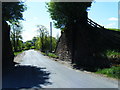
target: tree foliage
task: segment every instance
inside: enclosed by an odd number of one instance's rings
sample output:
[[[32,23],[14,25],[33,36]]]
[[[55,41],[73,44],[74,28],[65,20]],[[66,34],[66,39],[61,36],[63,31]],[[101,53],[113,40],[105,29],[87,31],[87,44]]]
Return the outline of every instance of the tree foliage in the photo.
[[[21,34],[22,30],[21,32],[22,28],[22,25],[21,27],[20,22],[19,20],[23,20],[23,14],[22,13],[27,9],[25,4],[22,2],[18,0],[15,1],[17,2],[2,2],[2,17],[3,21],[8,21],[12,24],[10,25],[11,29],[10,34],[11,43],[13,47],[13,50],[16,51],[23,49],[22,48],[22,38]]]
[[[37,40],[35,42],[35,49],[40,50],[41,48],[41,41],[39,37],[37,37]]]
[[[78,2],[80,3],[76,2],[78,3],[74,2],[66,2],[68,3],[64,2],[51,2],[47,3],[48,12],[49,12],[52,19],[56,21],[54,22],[57,29],[58,28],[62,28],[66,27],[66,25],[70,23],[74,23],[78,21],[78,23],[80,19],[82,19],[86,13],[87,8],[91,6],[91,2]]]
[[[38,36],[40,36],[35,39],[37,39],[35,43],[35,48],[38,49],[39,49],[44,52],[49,51],[50,51],[51,40],[51,36],[50,38],[48,31],[46,27],[42,25],[37,25],[38,29],[37,32],[38,30],[39,34]],[[56,47],[56,42],[57,42],[56,38],[52,37],[52,50],[54,51]],[[33,39],[34,39],[34,38],[33,37]]]
[[[22,13],[27,9],[23,2],[21,2],[18,0],[16,1],[18,2],[2,2],[2,19],[6,21],[7,21],[11,22],[9,23],[18,22],[18,20],[23,20],[23,16]]]
[[[26,41],[24,45],[26,47],[23,49],[27,50],[31,49],[32,45],[32,41],[31,40],[27,40],[29,41]]]
[[[16,25],[16,24],[18,25],[19,20],[23,20],[23,16],[22,14],[26,9],[25,4],[24,6],[23,2],[21,2],[18,0],[15,0],[19,2],[2,2],[2,35],[3,33],[2,38],[2,43],[3,45],[2,54],[3,52],[2,57],[2,62],[3,60],[2,67],[3,65],[4,69],[7,69],[4,71],[8,71],[8,67],[9,68],[12,66],[14,66],[13,60],[14,58],[14,54],[12,50],[12,46],[10,40],[10,30],[9,26],[6,21],[8,21],[12,24]],[[23,42],[19,40],[18,39],[18,44],[20,44]]]
[[[22,26],[20,25],[13,25],[15,24],[11,25],[10,38],[13,49],[14,52],[22,50],[22,34],[21,36],[22,32]]]
[[[44,45],[44,50],[43,50],[44,52],[49,51],[50,51],[50,42],[51,44],[50,39],[51,37],[49,36],[45,38],[44,39],[44,43],[43,41]],[[39,50],[41,50],[42,49],[42,45],[41,40],[38,36],[37,39],[35,43],[35,48]],[[52,47],[52,51],[55,51],[57,43],[57,39],[54,37],[52,37]]]
[[[42,25],[37,25],[39,34],[39,37],[41,41],[41,50],[44,51],[45,49],[45,41],[47,37],[49,34],[46,27]]]
[[[37,37],[33,37],[32,41],[34,46],[35,46],[35,43],[37,39]]]

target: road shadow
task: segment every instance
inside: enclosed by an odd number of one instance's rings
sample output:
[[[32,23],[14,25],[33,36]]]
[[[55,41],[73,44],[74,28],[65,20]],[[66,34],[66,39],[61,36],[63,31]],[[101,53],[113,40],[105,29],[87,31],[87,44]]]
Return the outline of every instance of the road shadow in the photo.
[[[36,87],[38,88],[42,88],[41,84],[42,85],[48,85],[53,84],[47,80],[49,80],[49,78],[50,72],[44,70],[47,68],[39,68],[32,66],[17,66],[11,69],[10,70],[7,74],[4,75],[3,73],[2,87],[3,89],[1,90],[6,90],[11,88],[14,89],[12,88],[16,89],[27,88],[25,89],[30,88]]]

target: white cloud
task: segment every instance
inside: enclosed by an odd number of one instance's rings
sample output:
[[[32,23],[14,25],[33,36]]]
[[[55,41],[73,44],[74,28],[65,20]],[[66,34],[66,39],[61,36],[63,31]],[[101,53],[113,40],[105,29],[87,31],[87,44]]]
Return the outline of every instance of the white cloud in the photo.
[[[116,23],[115,22],[113,23],[108,24],[104,27],[109,28],[113,28],[114,27],[115,29]]]
[[[118,18],[112,17],[107,20],[111,21],[118,21]]]
[[[36,28],[30,28],[32,29],[26,28],[25,27],[25,32],[24,30],[22,34],[23,40],[23,41],[32,40],[33,37],[38,35],[37,34]]]

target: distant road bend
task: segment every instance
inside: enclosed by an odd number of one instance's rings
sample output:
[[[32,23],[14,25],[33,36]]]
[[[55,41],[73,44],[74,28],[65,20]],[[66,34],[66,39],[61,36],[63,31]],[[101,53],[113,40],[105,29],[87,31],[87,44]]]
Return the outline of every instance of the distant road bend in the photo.
[[[29,50],[27,51],[26,51],[16,57],[17,61],[19,61],[19,65],[13,70],[12,71],[13,73],[5,77],[3,85],[4,88],[118,88],[118,82],[119,81],[115,80],[100,76],[101,75],[96,75],[89,73],[84,72],[72,69],[71,68],[57,62],[49,59],[48,57],[44,56],[39,52],[34,50]],[[10,76],[14,78],[9,78]],[[19,60],[20,58],[20,62]]]

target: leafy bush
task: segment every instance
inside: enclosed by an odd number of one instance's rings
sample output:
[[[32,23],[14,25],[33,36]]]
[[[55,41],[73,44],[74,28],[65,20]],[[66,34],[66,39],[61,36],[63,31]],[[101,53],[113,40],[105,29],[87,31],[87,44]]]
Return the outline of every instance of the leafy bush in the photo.
[[[99,69],[96,73],[104,74],[110,77],[114,77],[115,78],[120,79],[120,67],[116,67],[112,66],[114,67],[103,69]]]

